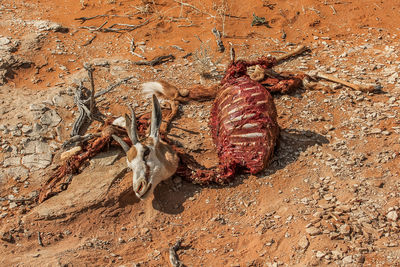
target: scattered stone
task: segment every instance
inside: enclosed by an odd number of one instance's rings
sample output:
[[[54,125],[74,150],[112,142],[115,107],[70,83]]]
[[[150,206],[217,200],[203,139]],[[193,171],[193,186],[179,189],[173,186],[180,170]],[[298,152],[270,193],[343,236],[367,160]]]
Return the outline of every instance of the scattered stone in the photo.
[[[344,257],[342,261],[343,261],[344,264],[349,264],[353,263],[353,258],[350,254],[349,256]]]
[[[393,221],[397,221],[398,217],[398,215],[396,211],[395,210],[391,210],[393,211],[388,212],[386,217],[388,218],[386,219]]]
[[[21,129],[22,133],[26,134],[31,132],[33,128],[32,127],[31,125],[23,125]]]
[[[19,157],[9,157],[11,158],[6,158],[3,162],[3,167],[18,166],[21,164],[21,158]]]
[[[52,154],[50,153],[44,153],[40,154],[35,154],[24,156],[22,159],[22,164],[26,167],[31,170],[34,170],[43,169],[47,167],[51,164],[52,160]]]
[[[307,227],[306,232],[311,236],[315,236],[321,234],[321,230],[320,229],[313,226],[312,226],[308,228]]]
[[[351,227],[347,224],[343,224],[345,225],[341,225],[339,229],[340,233],[346,236],[349,235],[350,235],[351,231]]]
[[[59,95],[55,95],[52,99],[53,104],[58,107],[62,107],[63,108],[67,106],[67,102],[65,98],[64,97]]]
[[[61,32],[65,33],[69,31],[69,29],[57,23],[49,21],[43,20],[35,20],[37,21],[33,21],[30,23],[40,31],[48,31]]]
[[[14,243],[15,241],[15,240],[10,231],[6,231],[4,232],[0,232],[0,239],[6,242],[10,243]]]
[[[299,247],[305,250],[306,249],[307,249],[309,245],[309,241],[307,237],[306,236],[302,236],[298,242]]]
[[[32,111],[37,111],[42,112],[46,111],[47,107],[43,104],[31,104],[29,108]]]
[[[52,127],[54,127],[58,125],[61,121],[62,120],[61,118],[55,110],[47,110],[40,118],[40,123],[44,125],[48,125]]]

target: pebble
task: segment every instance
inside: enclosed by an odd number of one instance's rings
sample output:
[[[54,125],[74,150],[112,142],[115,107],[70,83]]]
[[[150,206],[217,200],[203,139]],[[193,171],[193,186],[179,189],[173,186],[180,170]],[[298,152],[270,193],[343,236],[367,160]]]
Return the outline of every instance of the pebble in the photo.
[[[326,253],[319,251],[317,251],[316,256],[317,258],[321,258],[325,256],[326,254]]]
[[[43,104],[31,104],[29,107],[30,110],[33,111],[38,111],[43,112],[47,109],[45,105]]]
[[[343,261],[344,264],[349,264],[353,263],[353,258],[350,254],[349,256],[344,257],[342,261]]]
[[[343,224],[345,225],[341,225],[339,229],[340,233],[347,236],[348,235],[351,233],[351,227],[347,224]]]
[[[307,249],[309,245],[309,241],[307,237],[306,236],[302,236],[298,242],[299,247],[305,250],[306,249]]]
[[[388,212],[386,217],[388,218],[386,219],[393,221],[397,221],[398,217],[398,215],[396,211],[395,210],[391,210],[393,211]]]
[[[321,234],[321,230],[320,229],[313,226],[308,228],[307,227],[306,232],[311,236],[315,236]]]
[[[33,128],[31,125],[23,125],[21,129],[22,133],[26,134],[31,132]]]

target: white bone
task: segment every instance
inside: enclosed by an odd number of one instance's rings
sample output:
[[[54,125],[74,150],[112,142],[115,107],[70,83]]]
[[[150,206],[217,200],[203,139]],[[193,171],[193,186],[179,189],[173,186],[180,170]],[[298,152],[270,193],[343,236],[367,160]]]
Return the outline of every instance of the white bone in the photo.
[[[133,174],[132,179],[133,190],[139,199],[147,199],[153,192],[155,188],[160,182],[169,178],[175,173],[178,167],[179,159],[175,151],[166,143],[161,140],[159,136],[159,130],[162,117],[160,107],[157,98],[153,94],[153,106],[151,128],[150,140],[146,143],[137,141],[133,143],[132,147],[128,148],[125,142],[120,138],[114,138],[123,147],[127,154],[127,166],[131,169]],[[113,124],[123,127],[126,127],[126,120],[132,118],[126,118],[120,117],[113,121]],[[131,112],[132,116],[135,112]]]
[[[112,125],[118,126],[124,128],[126,128],[126,122],[125,118],[121,116],[122,117],[119,117],[112,122]]]

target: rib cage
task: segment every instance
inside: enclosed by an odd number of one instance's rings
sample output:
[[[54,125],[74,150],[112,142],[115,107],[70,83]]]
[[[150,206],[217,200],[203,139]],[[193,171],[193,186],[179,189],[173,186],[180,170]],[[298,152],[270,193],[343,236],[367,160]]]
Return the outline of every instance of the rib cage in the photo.
[[[271,95],[261,84],[252,80],[247,75],[243,75],[236,78],[225,79],[218,92],[211,111],[211,120],[210,124],[214,141],[216,145],[219,157],[220,179],[224,180],[234,175],[238,169],[254,174],[265,168],[273,153],[274,148],[279,132],[279,127],[277,123],[277,115],[276,108]]]

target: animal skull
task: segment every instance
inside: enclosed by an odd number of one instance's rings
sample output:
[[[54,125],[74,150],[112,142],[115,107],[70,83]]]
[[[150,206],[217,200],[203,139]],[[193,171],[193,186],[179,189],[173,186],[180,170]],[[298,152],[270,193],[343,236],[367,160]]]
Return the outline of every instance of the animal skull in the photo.
[[[132,146],[130,148],[120,137],[113,135],[113,137],[122,147],[126,153],[127,157],[127,164],[133,173],[133,190],[138,198],[142,200],[146,199],[153,192],[155,188],[160,182],[169,178],[176,172],[178,166],[179,158],[173,149],[167,144],[160,139],[160,135],[159,133],[162,120],[162,115],[160,105],[157,98],[154,94],[152,97],[153,102],[150,132],[149,136],[140,143],[137,134],[136,119],[134,111],[130,106],[131,118],[125,113],[125,124],[129,138],[132,142]]]

